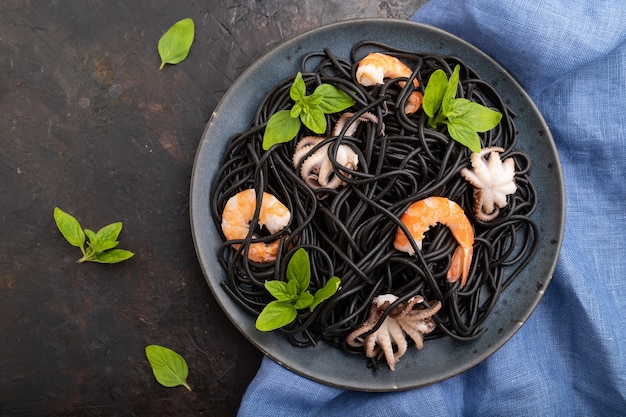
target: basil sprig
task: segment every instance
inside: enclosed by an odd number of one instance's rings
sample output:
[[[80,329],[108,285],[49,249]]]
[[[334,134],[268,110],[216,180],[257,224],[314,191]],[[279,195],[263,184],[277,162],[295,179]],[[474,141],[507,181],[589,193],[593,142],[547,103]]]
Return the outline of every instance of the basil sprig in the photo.
[[[296,136],[302,124],[318,135],[325,132],[327,127],[326,114],[336,113],[351,107],[355,102],[348,94],[333,85],[325,83],[318,85],[311,95],[306,95],[306,85],[300,72],[298,72],[290,89],[290,97],[295,103],[290,110],[279,110],[270,117],[265,129],[262,146],[264,150],[270,149],[273,145],[290,141]]]
[[[449,79],[443,70],[439,69],[432,73],[425,89],[422,105],[425,113],[429,116],[428,123],[431,128],[435,129],[442,124],[446,124],[449,135],[455,140],[468,148],[473,152],[480,152],[481,147],[480,138],[477,133],[490,130],[497,126],[502,117],[501,113],[464,98],[456,98],[457,88],[459,81],[460,66],[456,65],[452,74]]]
[[[338,289],[341,280],[337,277],[333,277],[328,280],[325,286],[319,289],[313,295],[308,289],[310,282],[311,272],[309,256],[305,249],[301,248],[294,253],[287,266],[286,277],[288,281],[273,280],[265,282],[264,286],[276,300],[267,304],[257,318],[256,323],[256,329],[263,331],[271,331],[282,327],[292,322],[297,317],[297,310],[308,308],[311,312],[322,302],[334,295]]]
[[[157,345],[148,345],[145,349],[146,356],[150,364],[157,382],[166,387],[174,387],[182,385],[190,391],[192,390],[186,381],[188,374],[188,367],[183,357],[176,352],[168,348]]]
[[[159,40],[157,48],[161,59],[161,64],[159,69],[161,69],[167,64],[176,64],[181,62],[187,57],[194,39],[195,27],[192,19],[186,18],[177,22],[166,31]]]
[[[71,215],[56,207],[54,210],[54,220],[59,230],[68,242],[73,246],[80,248],[83,255],[77,262],[82,263],[88,261],[109,264],[121,262],[132,257],[135,253],[122,249],[115,249],[119,243],[117,239],[122,229],[122,222],[116,222],[108,225],[95,232],[89,229],[83,229],[77,219]]]

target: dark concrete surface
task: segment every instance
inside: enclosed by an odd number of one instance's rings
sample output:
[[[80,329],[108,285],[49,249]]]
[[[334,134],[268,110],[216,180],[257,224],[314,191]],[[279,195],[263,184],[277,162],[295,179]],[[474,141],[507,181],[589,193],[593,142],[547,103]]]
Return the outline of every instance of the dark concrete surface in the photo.
[[[205,1],[1,0],[0,9],[0,416],[234,416],[244,391],[260,365],[261,355],[231,324],[214,300],[197,262],[190,229],[188,207],[190,175],[201,134],[217,102],[241,72],[264,53],[288,38],[324,24],[359,17],[408,18],[424,0],[372,1],[319,0],[301,1]],[[97,229],[116,220],[124,223],[120,247],[137,252],[134,258],[118,265],[76,264],[81,251],[67,244],[57,229],[52,215],[55,205],[76,216],[85,228]],[[143,351],[147,344],[161,344],[179,352],[188,361],[190,392],[183,388],[165,388],[156,382]],[[158,39],[170,25],[188,16],[196,23],[195,41],[186,62],[159,70]]]

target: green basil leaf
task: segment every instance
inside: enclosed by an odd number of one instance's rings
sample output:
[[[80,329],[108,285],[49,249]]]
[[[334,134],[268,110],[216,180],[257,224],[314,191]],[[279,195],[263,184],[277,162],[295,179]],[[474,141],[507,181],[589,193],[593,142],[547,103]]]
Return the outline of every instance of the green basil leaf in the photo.
[[[262,146],[264,150],[268,150],[273,146],[277,144],[287,142],[293,139],[297,134],[301,126],[300,119],[290,117],[290,110],[280,110],[271,116],[266,126],[263,138]]]
[[[297,102],[292,108],[290,111],[290,117],[298,119],[303,110],[303,105],[301,102]]]
[[[446,115],[448,119],[462,118],[468,112],[470,108],[472,103],[470,100],[462,98],[458,98],[453,100],[448,107],[448,111],[447,111]]]
[[[300,294],[300,295],[296,301],[295,306],[296,309],[303,309],[310,306],[313,302],[314,300],[314,296],[307,290]]]
[[[287,281],[287,287],[286,291],[289,296],[289,300],[293,300],[297,299],[302,291],[300,290],[298,280],[293,280]]]
[[[163,68],[165,64],[176,64],[184,60],[187,56],[193,42],[195,29],[193,19],[187,18],[177,22],[168,29],[159,40],[158,45],[158,51],[161,58],[161,65],[159,69]]]
[[[462,119],[453,119],[445,122],[451,137],[458,142],[467,147],[473,152],[480,152],[481,147],[480,138],[476,132],[469,123]]]
[[[305,110],[300,116],[302,123],[312,131],[317,134],[322,134],[326,132],[327,123],[325,115],[323,111],[318,107],[311,107],[303,109]]]
[[[191,387],[187,384],[188,367],[183,357],[171,349],[156,345],[148,345],[145,349],[146,356],[151,366],[154,375],[157,381],[162,385],[166,387],[174,387],[182,385],[191,392]]]
[[[292,322],[297,317],[297,310],[290,302],[277,300],[271,302],[266,305],[257,318],[255,325],[258,330],[263,331],[271,331],[282,327]]]
[[[271,295],[278,300],[283,301],[290,301],[295,298],[289,291],[287,282],[276,280],[273,280],[264,282],[264,286]]]
[[[313,93],[312,95],[304,97],[302,101],[306,106],[311,107],[317,107],[323,102],[324,98],[323,96],[317,93]]]
[[[89,241],[90,246],[96,243],[97,241],[97,237],[96,233],[89,229],[86,229],[85,227],[84,232]]]
[[[341,281],[338,277],[334,276],[328,280],[324,287],[320,288],[315,292],[313,301],[309,307],[311,312],[322,302],[334,295],[337,291],[339,287]]]
[[[309,256],[306,250],[300,247],[292,256],[287,266],[286,276],[288,281],[297,283],[298,294],[303,293],[308,287],[310,283],[311,272],[310,267],[310,261]]]
[[[121,229],[121,223],[114,223],[114,224],[107,226],[96,233],[89,229],[84,229],[85,234],[89,240],[88,247],[89,247],[88,254],[92,256],[96,253],[105,251],[116,247],[119,243],[117,240],[110,240],[110,238],[116,239]],[[112,234],[112,229],[115,229]]]
[[[85,229],[85,233],[89,239],[88,247],[85,258],[91,258],[95,259],[95,254],[100,253],[105,251],[116,247],[120,243],[117,241],[108,241],[102,242],[98,241],[96,234],[92,230]]]
[[[118,263],[128,259],[132,257],[134,253],[126,250],[120,249],[111,249],[106,251],[95,254],[95,261],[100,263],[111,264]]]
[[[290,97],[297,103],[302,100],[303,100],[306,94],[306,85],[303,79],[301,72],[298,72],[290,89]]]
[[[53,214],[55,222],[59,230],[67,241],[73,246],[83,249],[85,240],[85,234],[77,219],[71,215],[56,207]]]
[[[463,116],[463,120],[468,123],[476,132],[485,132],[492,129],[498,125],[502,117],[501,113],[474,102],[470,102],[468,109]]]
[[[444,95],[446,91],[448,78],[443,70],[439,69],[432,73],[425,88],[422,105],[425,113],[430,117],[433,118],[441,106]]]
[[[122,229],[122,222],[115,222],[104,227],[99,230],[96,235],[96,239],[99,244],[103,244],[107,242],[112,242],[116,241]]]
[[[449,110],[449,106],[453,103],[456,96],[458,84],[459,84],[459,78],[460,66],[456,65],[454,69],[452,74],[448,80],[447,86],[442,99],[442,112],[447,116]]]
[[[114,248],[118,246],[119,245],[119,241],[106,241],[104,242],[98,242],[98,247],[100,252],[106,251]],[[91,242],[90,245],[91,247]]]
[[[318,96],[323,98],[318,105],[323,113],[328,114],[340,112],[350,107],[355,104],[355,101],[346,93],[340,89],[330,84],[325,83],[317,86],[312,96]],[[316,132],[321,133],[323,132]]]

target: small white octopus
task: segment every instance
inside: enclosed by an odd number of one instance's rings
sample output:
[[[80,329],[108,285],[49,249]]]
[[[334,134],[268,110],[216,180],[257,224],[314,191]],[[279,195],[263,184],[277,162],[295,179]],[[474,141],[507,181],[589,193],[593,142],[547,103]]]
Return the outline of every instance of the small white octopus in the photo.
[[[306,136],[301,139],[296,146],[292,161],[295,169],[301,164],[300,174],[304,181],[313,189],[325,188],[334,189],[346,184],[342,178],[335,173],[335,169],[329,155],[330,141],[314,150],[315,146],[328,139],[318,136]],[[357,153],[349,146],[341,143],[337,148],[335,157],[336,163],[350,170],[356,170],[359,162]],[[344,136],[350,136],[355,132],[360,121],[370,121],[378,124],[378,118],[373,114],[366,112],[360,116],[346,128]],[[345,112],[336,123],[332,131],[331,136],[338,136],[354,113]],[[345,177],[349,177],[349,173],[341,171]]]
[[[474,188],[474,213],[477,219],[484,221],[490,221],[494,219],[499,215],[500,209],[507,205],[507,195],[515,193],[517,189],[514,178],[515,174],[515,164],[513,158],[508,158],[502,162],[499,154],[505,150],[500,147],[490,147],[482,149],[479,153],[472,153],[470,158],[472,169],[463,168],[460,173]]]
[[[386,361],[391,371],[395,371],[395,365],[407,350],[408,344],[406,334],[415,342],[415,346],[420,350],[423,346],[423,335],[431,332],[437,327],[432,317],[441,309],[441,302],[436,300],[429,302],[430,308],[416,308],[416,305],[424,301],[423,297],[418,295],[396,306],[385,318],[377,330],[366,335],[377,325],[385,310],[399,298],[391,293],[377,296],[373,299],[368,319],[355,330],[347,336],[346,341],[351,347],[364,347],[366,357],[372,358],[385,356]],[[394,353],[394,344],[397,348]]]

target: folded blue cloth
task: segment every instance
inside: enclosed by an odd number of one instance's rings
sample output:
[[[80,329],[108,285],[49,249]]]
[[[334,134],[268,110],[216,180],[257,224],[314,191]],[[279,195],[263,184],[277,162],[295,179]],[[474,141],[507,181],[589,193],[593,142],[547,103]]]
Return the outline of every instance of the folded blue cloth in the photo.
[[[453,378],[430,386],[401,392],[375,393],[356,392],[324,386],[296,375],[266,358],[243,398],[239,416],[415,416],[626,416],[626,186],[625,163],[622,159],[626,153],[626,3],[622,0],[431,0],[416,12],[412,19],[444,29],[472,43],[500,62],[523,86],[536,102],[552,131],[562,163],[566,189],[566,230],[556,273],[544,297],[530,319],[508,343],[481,364]]]

